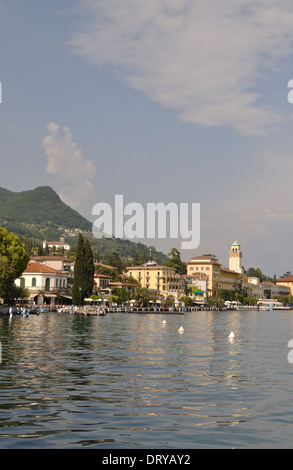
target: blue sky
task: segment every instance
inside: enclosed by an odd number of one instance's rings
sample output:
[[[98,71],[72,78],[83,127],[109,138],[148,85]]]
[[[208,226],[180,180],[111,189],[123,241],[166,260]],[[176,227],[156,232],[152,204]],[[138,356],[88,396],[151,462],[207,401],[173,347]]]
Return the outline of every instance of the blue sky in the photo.
[[[288,82],[293,76],[293,4],[288,0],[275,1],[189,0],[150,0],[146,2],[130,0],[46,0],[41,1],[0,0],[0,79],[2,86],[3,101],[0,105],[0,185],[14,191],[28,190],[41,185],[51,185],[64,200],[90,220],[93,205],[98,201],[113,202],[115,194],[123,194],[126,202],[177,202],[201,203],[201,243],[197,250],[181,252],[183,260],[204,253],[215,253],[227,267],[229,246],[236,240],[242,245],[244,267],[260,267],[265,273],[278,276],[289,270],[293,272],[292,231],[293,214],[291,196],[293,133],[293,105],[288,102]],[[167,253],[174,246],[180,249],[180,240],[150,240],[146,242]]]

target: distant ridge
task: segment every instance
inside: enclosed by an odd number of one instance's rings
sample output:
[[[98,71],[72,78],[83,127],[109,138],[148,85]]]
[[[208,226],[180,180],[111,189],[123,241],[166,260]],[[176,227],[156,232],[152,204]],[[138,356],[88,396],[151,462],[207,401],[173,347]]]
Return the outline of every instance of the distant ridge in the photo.
[[[41,186],[34,189],[20,192],[13,192],[7,189],[0,188],[0,226],[7,228],[8,231],[23,237],[27,236],[39,244],[44,240],[52,241],[59,240],[61,236],[64,236],[66,241],[73,245],[77,244],[77,238],[74,234],[74,230],[82,231],[90,241],[92,245],[100,250],[102,256],[115,251],[121,256],[134,256],[142,251],[149,254],[149,249],[145,244],[131,242],[130,240],[94,238],[92,234],[92,223],[69,206],[65,204],[51,187],[47,186]],[[161,262],[168,259],[166,255],[153,249],[152,254],[154,258]]]
[[[64,203],[53,189],[48,186],[41,186],[34,189],[20,192],[13,192],[6,189],[0,188],[0,223],[4,222],[7,227],[13,224],[25,224],[25,226],[33,224],[38,224],[42,227],[47,225],[49,222],[59,227],[63,226],[67,228],[77,228],[84,230],[91,231],[91,223],[72,208]]]

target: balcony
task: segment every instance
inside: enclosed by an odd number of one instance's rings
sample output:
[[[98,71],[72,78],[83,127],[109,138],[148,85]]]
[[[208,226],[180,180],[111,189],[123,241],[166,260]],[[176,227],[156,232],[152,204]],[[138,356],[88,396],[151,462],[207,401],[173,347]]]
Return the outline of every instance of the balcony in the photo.
[[[35,293],[36,295],[40,293],[44,293],[48,292],[58,294],[69,294],[71,293],[71,289],[68,287],[63,288],[57,287],[59,288],[53,287],[49,287],[49,289],[44,285],[42,286],[25,286],[25,288],[29,290],[30,294],[34,294]]]

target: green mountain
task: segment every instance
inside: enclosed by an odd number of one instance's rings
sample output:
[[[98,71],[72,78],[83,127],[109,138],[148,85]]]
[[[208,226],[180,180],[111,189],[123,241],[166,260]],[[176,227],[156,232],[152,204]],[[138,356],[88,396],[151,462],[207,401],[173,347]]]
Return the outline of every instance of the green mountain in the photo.
[[[61,201],[59,197],[53,189],[44,185],[35,189],[16,193],[5,189],[0,188],[0,220],[2,225],[4,223],[8,230],[13,223],[15,228],[20,233],[29,235],[28,231],[34,236],[41,232],[51,231],[55,232],[56,228],[63,226],[67,228],[79,228],[83,230],[91,231],[91,223],[75,211]]]
[[[123,257],[133,257],[142,251],[146,253],[148,258],[149,248],[141,243],[135,243],[128,240],[102,238],[97,240],[92,234],[92,223],[82,216],[76,211],[64,203],[53,189],[47,186],[42,186],[31,190],[20,192],[13,192],[0,187],[0,226],[7,228],[8,232],[13,232],[19,236],[31,238],[36,244],[41,244],[43,240],[52,241],[59,240],[62,235],[67,242],[73,246],[77,244],[77,236],[80,230],[86,238],[88,238],[93,248],[99,249],[100,255],[102,259],[112,252],[116,252]],[[152,256],[160,262],[169,258],[162,253],[152,249]]]

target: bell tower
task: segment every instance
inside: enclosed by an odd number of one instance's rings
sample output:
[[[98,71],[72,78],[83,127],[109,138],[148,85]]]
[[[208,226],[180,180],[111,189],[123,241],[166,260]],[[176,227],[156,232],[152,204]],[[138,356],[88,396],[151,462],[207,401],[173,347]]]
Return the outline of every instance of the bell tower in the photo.
[[[231,246],[229,253],[229,269],[232,271],[238,272],[239,273],[243,273],[242,262],[242,253],[240,249],[240,245],[235,241]]]

